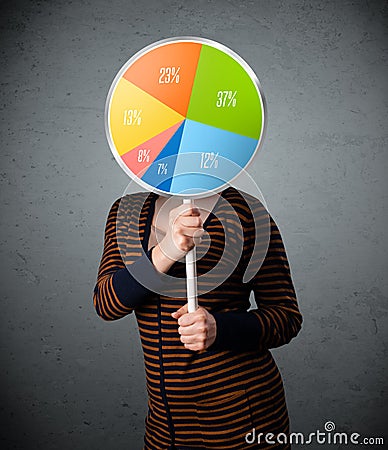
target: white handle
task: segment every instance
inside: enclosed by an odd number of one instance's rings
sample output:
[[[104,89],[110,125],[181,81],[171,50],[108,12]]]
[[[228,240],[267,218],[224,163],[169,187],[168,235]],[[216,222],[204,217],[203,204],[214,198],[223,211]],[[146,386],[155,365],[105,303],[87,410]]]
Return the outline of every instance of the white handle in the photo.
[[[187,253],[185,258],[186,266],[186,280],[187,290],[188,308],[188,312],[194,312],[198,309],[197,288],[196,258],[196,249],[195,247]],[[185,204],[193,204],[192,199],[184,199],[183,202]]]

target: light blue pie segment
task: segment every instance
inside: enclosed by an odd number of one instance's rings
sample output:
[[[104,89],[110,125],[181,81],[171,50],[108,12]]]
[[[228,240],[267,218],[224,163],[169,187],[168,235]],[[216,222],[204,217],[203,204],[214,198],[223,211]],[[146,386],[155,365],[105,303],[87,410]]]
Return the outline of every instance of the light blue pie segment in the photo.
[[[185,192],[193,194],[216,190],[230,181],[244,169],[256,150],[258,140],[194,121],[186,119],[185,124],[170,190],[171,194],[181,194]]]

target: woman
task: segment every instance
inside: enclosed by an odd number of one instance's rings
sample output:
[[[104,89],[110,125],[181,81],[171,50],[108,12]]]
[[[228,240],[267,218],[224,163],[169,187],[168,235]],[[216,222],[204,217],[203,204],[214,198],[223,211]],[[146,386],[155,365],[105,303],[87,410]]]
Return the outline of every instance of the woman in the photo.
[[[289,421],[282,379],[269,349],[286,344],[298,334],[302,323],[285,250],[280,233],[273,219],[258,200],[229,186],[213,204],[213,210],[207,216],[197,208],[186,205],[170,208],[168,219],[157,223],[156,219],[164,199],[154,193],[140,193],[124,196],[114,202],[107,219],[104,248],[93,297],[96,311],[104,320],[115,320],[135,311],[143,348],[148,392],[148,412],[145,422],[144,449],[211,449],[288,448]],[[185,271],[184,256],[195,244],[200,258],[197,262],[199,309],[188,314],[186,300],[179,289],[165,282],[165,275],[184,281]],[[255,238],[266,235],[265,229],[269,232],[266,249],[261,265],[248,282],[243,282],[244,274],[254,255]],[[223,282],[217,287],[225,268],[233,262],[234,268]],[[275,444],[264,441],[267,432],[280,439]],[[248,311],[252,290],[258,307]],[[150,289],[148,283],[141,283],[135,273],[150,281],[155,288]],[[154,230],[161,228],[163,237],[159,242]]]

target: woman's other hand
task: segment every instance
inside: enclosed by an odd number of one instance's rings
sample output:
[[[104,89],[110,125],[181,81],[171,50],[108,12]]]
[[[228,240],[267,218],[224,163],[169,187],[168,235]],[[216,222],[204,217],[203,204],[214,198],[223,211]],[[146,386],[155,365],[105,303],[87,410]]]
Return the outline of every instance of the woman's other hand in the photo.
[[[215,341],[217,329],[216,328],[216,321],[213,315],[208,312],[205,308],[199,307],[195,312],[189,313],[187,302],[183,307],[172,313],[172,317],[178,320],[180,339],[186,348],[195,351],[199,351],[204,350],[211,346]]]

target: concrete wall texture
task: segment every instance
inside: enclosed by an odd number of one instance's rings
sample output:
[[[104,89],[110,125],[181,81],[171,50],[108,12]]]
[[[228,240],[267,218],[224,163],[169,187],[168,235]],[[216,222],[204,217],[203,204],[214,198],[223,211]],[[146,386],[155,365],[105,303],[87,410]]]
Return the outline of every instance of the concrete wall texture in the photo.
[[[289,345],[273,351],[283,375],[293,431],[314,432],[331,419],[338,431],[357,432],[364,436],[384,436],[387,410],[387,230],[387,31],[388,10],[386,1],[284,1],[168,0],[23,1],[1,1],[1,99],[0,103],[1,155],[1,340],[1,448],[14,449],[141,449],[146,407],[145,381],[141,350],[134,316],[108,324],[96,316],[92,304],[92,294],[102,250],[104,226],[109,207],[123,192],[129,180],[112,157],[104,133],[103,118],[106,93],[118,69],[135,52],[158,39],[181,35],[202,36],[222,42],[244,57],[260,78],[268,104],[269,122],[263,149],[250,169],[283,235],[304,321],[300,335]],[[318,448],[346,448],[322,445]]]

